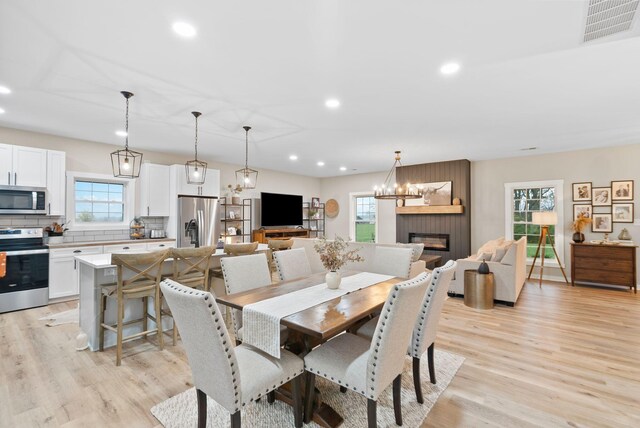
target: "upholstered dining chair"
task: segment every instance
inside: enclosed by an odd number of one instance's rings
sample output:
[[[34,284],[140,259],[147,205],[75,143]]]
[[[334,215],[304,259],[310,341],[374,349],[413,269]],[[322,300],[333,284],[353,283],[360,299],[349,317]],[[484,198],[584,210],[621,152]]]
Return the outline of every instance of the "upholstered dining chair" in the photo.
[[[112,254],[111,261],[117,268],[117,284],[107,284],[101,287],[99,331],[99,350],[103,352],[104,346],[105,329],[116,333],[116,365],[120,367],[122,358],[122,345],[124,341],[141,337],[146,337],[151,333],[157,333],[158,346],[162,350],[164,346],[162,327],[161,301],[159,284],[162,278],[162,269],[164,261],[168,257],[170,249],[142,254]],[[141,319],[124,321],[125,311],[125,302],[132,299],[142,299],[143,305],[143,315]],[[107,301],[110,297],[116,299],[117,307],[116,324],[107,324],[104,319],[107,306]],[[142,323],[142,331],[125,337],[123,334],[124,326],[139,322]],[[148,297],[154,298],[154,316],[148,313]],[[156,323],[155,329],[148,329],[148,318]]]
[[[306,253],[305,248],[300,248],[282,251],[274,252],[273,256],[280,281],[284,281],[304,277],[312,274],[311,268]]]
[[[170,253],[173,260],[172,265],[172,273],[171,278],[183,285],[205,291],[209,291],[210,274],[211,259],[216,250],[215,246],[208,246],[196,248],[171,248]],[[177,330],[175,322],[171,333],[172,339],[172,343],[175,347],[177,340]],[[163,305],[161,309],[163,316],[172,316],[170,309]]]
[[[241,409],[246,405],[256,401],[287,382],[291,382],[294,405],[294,421],[297,428],[302,426],[301,376],[304,372],[304,364],[301,358],[286,350],[282,350],[280,359],[275,358],[246,345],[233,346],[219,308],[212,294],[183,286],[172,280],[166,279],[160,285],[178,326],[191,368],[197,396],[198,418],[198,428],[205,428],[207,420],[207,395],[231,413],[231,428],[241,428]]]
[[[403,370],[407,344],[427,286],[429,277],[426,273],[422,273],[412,279],[394,285],[390,291],[376,326],[376,335],[374,340],[369,340],[350,333],[341,334],[318,347],[305,356],[305,368],[307,372],[305,421],[308,422],[313,401],[315,376],[321,376],[366,397],[368,402],[368,428],[377,427],[376,411],[378,398],[392,382],[395,419],[398,425],[402,425],[401,404],[401,377]]]
[[[405,279],[409,278],[410,274],[412,259],[412,249],[405,247],[392,247],[376,246],[373,261],[370,265],[370,269],[374,273],[389,275]]]
[[[434,347],[437,329],[441,313],[452,278],[456,269],[456,261],[450,260],[442,267],[434,269],[431,274],[428,288],[423,300],[421,308],[415,323],[408,352],[412,359],[414,384],[417,400],[421,405],[424,401],[421,388],[420,369],[421,356],[428,350],[428,363],[430,380],[432,384],[436,383],[434,356]],[[357,335],[371,340],[374,336],[377,326],[375,317],[358,329]]]
[[[237,293],[269,285],[272,283],[270,271],[268,265],[267,256],[263,253],[233,257],[225,257],[220,260],[226,290],[227,294]],[[242,312],[234,308],[231,312],[236,339],[238,341],[242,341],[243,332],[242,323]],[[287,328],[281,325],[281,342],[286,341],[288,334]]]

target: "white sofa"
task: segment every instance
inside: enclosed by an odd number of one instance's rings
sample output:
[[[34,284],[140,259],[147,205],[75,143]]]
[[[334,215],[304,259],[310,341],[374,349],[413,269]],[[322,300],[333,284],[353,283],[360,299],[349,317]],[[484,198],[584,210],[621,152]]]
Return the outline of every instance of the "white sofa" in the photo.
[[[495,288],[494,299],[505,303],[511,306],[515,305],[526,279],[526,253],[527,241],[525,236],[514,242],[505,251],[505,242],[503,237],[490,241],[481,247],[475,256],[457,260],[457,266],[454,280],[452,280],[449,290],[450,295],[464,295],[464,270],[477,270],[482,261],[481,257],[484,255],[490,270],[494,274]],[[498,255],[499,261],[490,261],[491,256],[496,260],[496,251]]]
[[[365,260],[361,262],[349,262],[343,268],[344,270],[365,271],[376,271],[371,267],[375,257],[375,249],[379,246],[391,247],[398,246],[405,246],[408,244],[384,244],[366,243],[348,242],[348,247],[359,248],[359,253]],[[319,256],[314,247],[315,239],[311,238],[293,238],[294,242],[292,248],[304,248],[313,273],[325,272],[326,270],[322,264]],[[420,244],[412,244],[415,249],[412,260],[409,278],[412,278],[425,271],[426,265],[424,261],[418,259],[422,254],[422,250]]]

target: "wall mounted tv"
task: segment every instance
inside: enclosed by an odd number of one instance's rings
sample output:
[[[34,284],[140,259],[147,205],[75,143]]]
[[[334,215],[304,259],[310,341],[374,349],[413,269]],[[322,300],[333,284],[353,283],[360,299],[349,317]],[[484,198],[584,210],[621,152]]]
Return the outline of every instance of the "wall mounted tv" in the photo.
[[[295,195],[271,193],[261,192],[261,199],[260,203],[261,209],[261,227],[286,226],[301,226],[303,217],[303,197],[300,195]]]

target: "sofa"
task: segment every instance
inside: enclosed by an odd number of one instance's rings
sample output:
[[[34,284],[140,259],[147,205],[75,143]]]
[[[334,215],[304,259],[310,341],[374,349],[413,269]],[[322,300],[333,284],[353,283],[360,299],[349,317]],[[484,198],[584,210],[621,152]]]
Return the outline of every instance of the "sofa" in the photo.
[[[457,260],[457,266],[454,280],[452,280],[449,290],[449,295],[464,296],[464,270],[477,270],[483,259],[488,263],[490,271],[494,274],[495,293],[493,299],[514,307],[526,279],[526,273],[527,241],[525,236],[517,241],[506,241],[502,238],[495,239],[484,244],[475,255],[462,259]]]
[[[365,260],[361,262],[348,262],[342,269],[366,272],[364,271],[376,271],[371,267],[375,257],[375,252],[377,247],[406,247],[412,249],[412,258],[411,267],[409,273],[409,278],[412,278],[425,271],[426,265],[424,261],[419,259],[422,254],[423,248],[423,244],[381,244],[369,243],[347,242],[348,247],[359,248],[359,253]],[[326,270],[322,264],[319,256],[314,247],[315,239],[311,238],[293,238],[293,243],[292,248],[304,248],[312,271],[314,273],[325,272]]]

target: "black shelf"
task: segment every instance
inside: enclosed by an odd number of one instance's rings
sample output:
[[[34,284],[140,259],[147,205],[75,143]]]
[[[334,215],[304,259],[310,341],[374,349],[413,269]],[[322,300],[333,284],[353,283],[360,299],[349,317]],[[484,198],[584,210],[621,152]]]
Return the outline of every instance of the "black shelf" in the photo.
[[[320,203],[317,207],[312,207],[310,202],[303,202],[303,227],[309,230],[309,236],[312,238],[319,238],[325,236],[325,227],[326,223],[325,214],[325,203]],[[309,218],[308,215],[309,210],[314,210],[318,212],[314,218]],[[311,228],[315,225],[315,229]]]
[[[241,204],[226,203],[227,199],[225,196],[221,198],[222,215],[220,221],[224,226],[221,235],[222,238],[240,238],[242,242],[250,242],[251,233],[233,234],[227,233],[229,227],[234,227],[240,223],[239,228],[242,230],[249,230],[251,225],[251,199],[243,199]],[[229,212],[234,212],[234,218],[229,218]],[[241,218],[235,218],[238,214]]]

